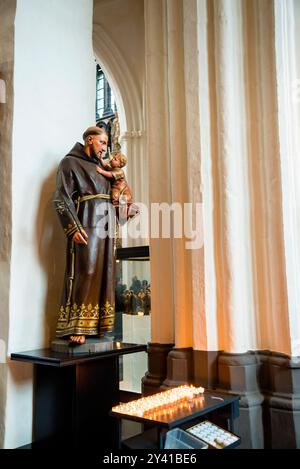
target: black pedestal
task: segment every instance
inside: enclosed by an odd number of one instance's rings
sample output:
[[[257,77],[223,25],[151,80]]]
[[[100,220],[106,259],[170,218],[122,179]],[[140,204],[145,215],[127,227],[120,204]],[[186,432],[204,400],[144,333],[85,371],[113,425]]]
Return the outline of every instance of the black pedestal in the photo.
[[[103,450],[118,448],[120,439],[118,422],[109,415],[111,408],[119,402],[119,370],[118,359],[120,355],[138,352],[147,350],[145,345],[114,343],[113,349],[97,353],[77,355],[64,354],[45,349],[12,354],[11,359],[33,363],[35,368],[34,417],[34,440],[33,447],[75,447],[79,450],[84,447],[85,451],[98,449]]]

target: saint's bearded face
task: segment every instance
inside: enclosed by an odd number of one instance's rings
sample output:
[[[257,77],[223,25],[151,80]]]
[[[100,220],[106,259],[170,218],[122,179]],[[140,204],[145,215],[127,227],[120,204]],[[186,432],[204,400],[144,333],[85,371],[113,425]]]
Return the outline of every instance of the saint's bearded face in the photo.
[[[107,151],[107,143],[108,139],[107,135],[103,134],[99,135],[94,135],[89,137],[91,137],[90,142],[91,148],[91,152],[92,156],[99,158]]]

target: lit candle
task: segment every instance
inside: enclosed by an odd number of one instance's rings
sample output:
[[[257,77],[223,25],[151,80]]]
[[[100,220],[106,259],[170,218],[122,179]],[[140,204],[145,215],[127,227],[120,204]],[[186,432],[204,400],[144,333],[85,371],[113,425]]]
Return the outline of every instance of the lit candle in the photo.
[[[195,397],[204,392],[204,388],[184,385],[178,387],[147,397],[143,398],[113,407],[112,410],[116,412],[131,415],[142,416],[146,413],[152,412],[163,411],[162,414],[166,415],[165,410],[177,404],[182,411],[185,408],[191,409],[191,406],[187,403]]]

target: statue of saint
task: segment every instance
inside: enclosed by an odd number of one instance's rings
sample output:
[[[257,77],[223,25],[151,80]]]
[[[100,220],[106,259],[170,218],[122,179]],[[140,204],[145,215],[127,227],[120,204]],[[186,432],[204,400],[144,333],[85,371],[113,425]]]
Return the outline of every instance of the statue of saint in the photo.
[[[115,210],[110,198],[111,188],[110,180],[96,171],[97,166],[103,169],[101,158],[106,153],[108,137],[104,129],[97,127],[89,127],[83,134],[84,145],[77,142],[71,150],[62,160],[58,168],[57,181],[57,186],[54,203],[67,239],[66,270],[63,291],[56,332],[57,337],[67,339],[76,344],[83,344],[87,336],[94,336],[101,337],[113,331],[115,314],[115,268],[114,247],[115,225]]]

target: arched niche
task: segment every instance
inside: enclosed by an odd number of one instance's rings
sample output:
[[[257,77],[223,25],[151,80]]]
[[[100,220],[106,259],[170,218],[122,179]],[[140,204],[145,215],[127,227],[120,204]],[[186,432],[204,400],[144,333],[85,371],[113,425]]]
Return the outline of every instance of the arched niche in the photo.
[[[138,90],[139,86],[126,61],[116,44],[100,25],[94,24],[93,42],[96,59],[101,66],[109,82],[116,97],[118,107],[118,111],[122,133],[130,132],[143,129],[144,127],[142,107],[142,100]]]

